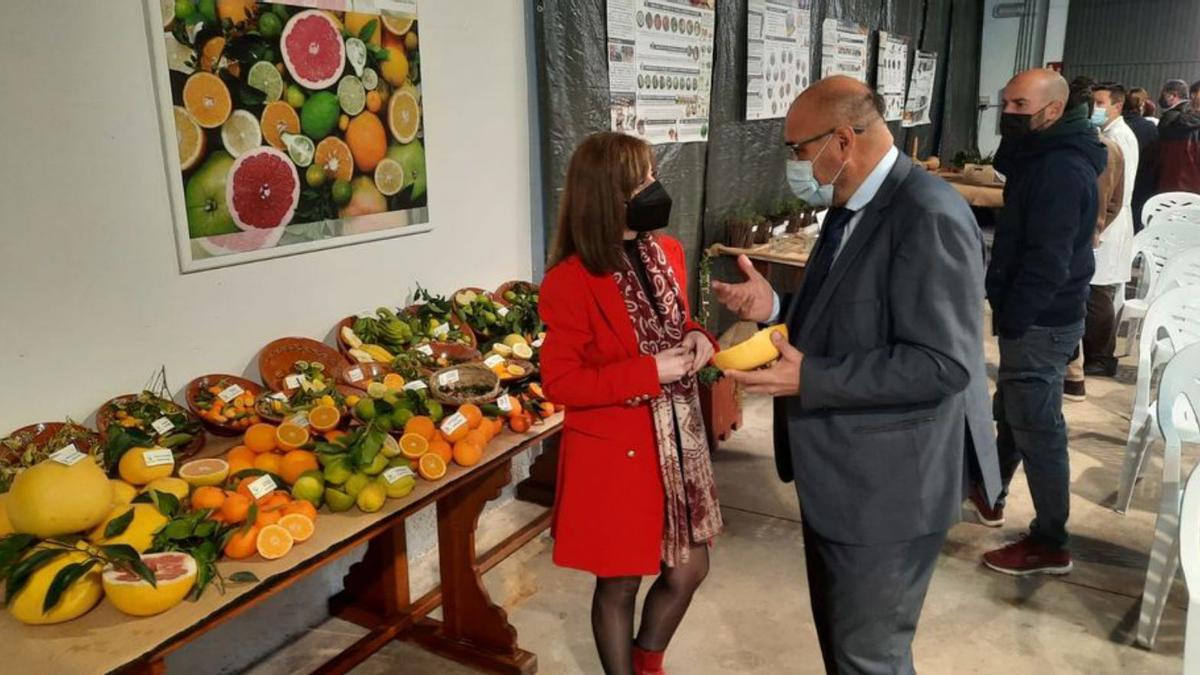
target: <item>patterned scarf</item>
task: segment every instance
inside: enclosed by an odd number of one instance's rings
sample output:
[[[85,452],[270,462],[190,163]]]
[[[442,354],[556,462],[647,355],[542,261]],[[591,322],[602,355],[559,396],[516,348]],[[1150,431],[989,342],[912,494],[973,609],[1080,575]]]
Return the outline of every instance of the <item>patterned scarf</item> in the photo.
[[[676,382],[663,386],[663,394],[649,402],[653,416],[666,506],[662,558],[670,568],[688,561],[690,546],[694,543],[708,543],[722,528],[723,524],[718,502],[695,377],[689,375]],[[614,277],[633,323],[640,352],[649,356],[679,346],[684,336],[685,315],[678,282],[663,249],[653,237],[641,236],[637,241],[637,251],[653,291],[653,302],[645,293],[636,271],[626,255],[626,269],[615,272]]]

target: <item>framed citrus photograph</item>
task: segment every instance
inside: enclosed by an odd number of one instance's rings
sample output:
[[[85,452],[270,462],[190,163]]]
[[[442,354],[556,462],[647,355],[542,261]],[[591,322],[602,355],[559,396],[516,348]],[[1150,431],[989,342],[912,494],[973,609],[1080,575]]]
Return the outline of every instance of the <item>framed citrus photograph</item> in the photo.
[[[179,265],[184,273],[428,231],[429,221],[417,0],[144,0]]]

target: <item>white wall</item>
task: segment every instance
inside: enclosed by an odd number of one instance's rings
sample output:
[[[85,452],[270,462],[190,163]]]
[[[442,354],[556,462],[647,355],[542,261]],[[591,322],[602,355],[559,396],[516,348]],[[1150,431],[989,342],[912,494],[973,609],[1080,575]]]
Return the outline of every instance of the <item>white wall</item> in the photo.
[[[141,0],[6,0],[0,4],[0,80],[0,134],[5,160],[0,163],[0,371],[6,384],[0,390],[0,435],[29,422],[88,417],[109,397],[139,389],[157,366],[165,364],[170,384],[176,391],[194,376],[212,372],[243,372],[264,343],[287,334],[325,338],[339,318],[364,308],[401,303],[416,281],[444,293],[469,284],[487,287],[531,274],[530,88],[523,2],[484,0],[424,0],[420,12],[432,233],[400,238],[187,275],[178,272]]]

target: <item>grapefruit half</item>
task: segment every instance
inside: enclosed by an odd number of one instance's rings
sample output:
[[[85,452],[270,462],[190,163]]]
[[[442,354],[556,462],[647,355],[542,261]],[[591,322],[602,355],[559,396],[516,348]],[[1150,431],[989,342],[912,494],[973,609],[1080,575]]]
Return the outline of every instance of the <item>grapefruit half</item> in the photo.
[[[300,85],[310,90],[326,89],[336,83],[342,75],[346,58],[345,47],[340,28],[332,17],[318,10],[306,10],[295,15],[289,19],[282,32],[280,43],[284,63],[291,77]]]
[[[295,167],[287,155],[271,146],[255,148],[243,154],[232,164],[226,184],[226,201],[228,209],[236,224],[244,231],[275,228],[286,225],[290,222],[299,200],[300,180]]]

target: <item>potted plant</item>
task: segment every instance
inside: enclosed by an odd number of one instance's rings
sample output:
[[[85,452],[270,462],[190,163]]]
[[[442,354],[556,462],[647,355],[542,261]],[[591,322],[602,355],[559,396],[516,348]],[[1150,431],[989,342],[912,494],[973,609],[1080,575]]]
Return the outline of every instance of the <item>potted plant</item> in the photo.
[[[726,224],[727,241],[728,245],[734,248],[748,248],[754,244],[754,215],[747,211],[742,211],[730,218]]]
[[[813,211],[804,200],[796,198],[786,201],[787,225],[786,232],[790,234],[795,234],[805,227],[809,226],[812,222]]]

